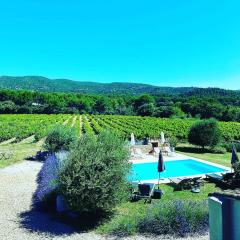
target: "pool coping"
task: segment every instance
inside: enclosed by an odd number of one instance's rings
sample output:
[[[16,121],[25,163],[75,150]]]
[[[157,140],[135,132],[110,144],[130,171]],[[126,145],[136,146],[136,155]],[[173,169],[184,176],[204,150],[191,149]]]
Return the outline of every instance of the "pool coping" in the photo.
[[[226,170],[226,172],[214,172],[214,174],[218,174],[219,175],[222,173],[231,172],[232,170],[231,168],[224,166],[220,164],[210,162],[206,160],[198,159],[200,158],[192,157],[187,155],[181,154],[176,153],[176,156],[172,157],[172,160],[169,156],[168,158],[164,160],[165,162],[172,161],[178,161],[190,159],[200,162]],[[130,162],[134,164],[140,164],[149,163],[158,162],[158,158],[149,155],[145,155],[149,157],[148,159],[142,160],[133,160],[133,158]],[[172,177],[173,179],[176,178],[186,178],[186,177],[190,178],[199,177],[206,178],[206,176],[207,174],[211,174],[212,172],[208,173],[184,176]],[[158,184],[158,179],[149,179],[151,180],[146,180],[134,181],[132,182],[145,183],[153,183]],[[159,184],[165,183],[169,183],[171,182],[170,179],[172,178],[160,178]]]

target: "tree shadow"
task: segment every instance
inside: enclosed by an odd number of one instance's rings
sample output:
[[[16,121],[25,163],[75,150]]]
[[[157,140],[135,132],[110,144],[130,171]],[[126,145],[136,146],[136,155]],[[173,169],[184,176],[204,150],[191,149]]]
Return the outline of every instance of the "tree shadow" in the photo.
[[[58,217],[55,215],[37,208],[33,208],[29,211],[23,212],[19,214],[19,221],[22,227],[31,232],[45,233],[49,235],[60,236],[65,234],[70,235],[76,232],[76,228],[75,230],[72,226],[67,225],[60,221]]]
[[[176,147],[176,150],[181,152],[190,153],[200,153],[198,154],[207,153],[211,153],[211,151],[209,149],[205,148],[206,149],[195,147],[182,147],[178,146],[180,147]]]
[[[45,233],[52,236],[70,235],[83,232],[89,231],[94,229],[98,226],[104,221],[108,218],[108,216],[99,214],[95,214],[89,215],[88,213],[74,214],[62,215],[64,214],[56,214],[55,212],[51,211],[47,208],[36,206],[29,211],[23,212],[19,214],[19,221],[22,227],[31,232]]]
[[[35,156],[30,156],[25,158],[25,160],[32,161],[42,162],[42,163],[46,161],[47,157],[50,156],[51,153],[48,151],[38,151]]]

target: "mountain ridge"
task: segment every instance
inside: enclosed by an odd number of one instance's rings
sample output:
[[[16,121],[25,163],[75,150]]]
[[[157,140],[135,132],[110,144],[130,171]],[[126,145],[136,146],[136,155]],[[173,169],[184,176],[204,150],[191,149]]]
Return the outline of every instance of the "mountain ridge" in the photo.
[[[96,94],[115,94],[138,95],[146,93],[156,95],[162,94],[175,95],[186,95],[190,96],[195,95],[200,95],[200,97],[203,93],[209,92],[217,96],[234,95],[239,95],[240,93],[239,91],[222,89],[220,88],[209,88],[187,87],[181,87],[155,86],[150,84],[136,83],[122,82],[102,83],[90,81],[76,81],[68,79],[63,78],[55,79],[51,79],[46,77],[40,76],[0,76],[0,89],[19,90],[27,90],[41,92],[58,92],[73,93]]]

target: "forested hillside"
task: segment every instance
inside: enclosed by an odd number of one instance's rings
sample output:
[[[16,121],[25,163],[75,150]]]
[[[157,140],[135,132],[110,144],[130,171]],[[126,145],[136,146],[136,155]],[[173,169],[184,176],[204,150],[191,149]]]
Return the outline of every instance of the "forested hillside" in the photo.
[[[0,113],[74,113],[79,114],[77,113],[121,115],[130,115],[149,116],[165,118],[210,118],[212,117],[224,121],[240,121],[240,97],[236,94],[217,96],[214,91],[211,96],[213,97],[200,95],[198,96],[186,96],[182,94],[178,95],[168,95],[164,94],[160,95],[152,95],[146,94],[137,96],[125,95],[99,95],[101,94],[96,95],[69,93],[44,93],[31,91],[15,90],[0,90]]]
[[[189,87],[176,88],[170,87],[162,87],[154,86],[146,84],[128,83],[107,83],[85,82],[75,81],[64,79],[49,79],[44,77],[36,76],[16,77],[2,76],[0,79],[0,89],[21,90],[28,90],[42,92],[64,92],[92,94],[100,94],[131,95],[138,95],[147,93],[153,95],[160,95],[165,94],[169,95],[198,96],[233,96],[238,95],[240,96],[239,92],[220,89],[214,88],[210,88],[206,89]]]

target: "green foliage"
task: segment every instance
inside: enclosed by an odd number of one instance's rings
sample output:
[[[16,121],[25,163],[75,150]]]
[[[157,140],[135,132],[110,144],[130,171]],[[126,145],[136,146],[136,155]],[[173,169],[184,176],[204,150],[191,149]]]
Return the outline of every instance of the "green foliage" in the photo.
[[[63,151],[68,151],[76,144],[77,138],[77,134],[74,128],[69,128],[71,127],[61,125],[57,125],[50,131],[46,139],[44,148],[45,147],[48,151],[54,152]]]
[[[155,101],[154,97],[148,94],[145,94],[138,97],[139,98],[134,99],[133,103],[135,108],[137,109],[143,105],[148,104],[154,104],[155,102]]]
[[[80,212],[98,213],[111,211],[116,205],[127,197],[128,189],[127,175],[129,171],[130,166],[128,162],[129,155],[129,151],[124,141],[118,138],[109,132],[103,131],[96,137],[89,135],[82,136],[79,141],[76,148],[72,151],[67,160],[64,170],[60,173],[59,180],[59,193],[63,195],[70,209]]]
[[[6,114],[11,113],[16,113],[17,111],[17,107],[13,101],[2,101],[4,102],[0,102],[0,113]]]
[[[153,116],[154,113],[156,108],[155,107],[153,103],[148,103],[150,104],[144,104],[139,107],[137,111],[138,115],[143,116]]]
[[[154,201],[151,205],[145,206],[141,209],[137,206],[129,206],[129,209],[123,209],[123,213],[118,217],[113,219],[110,223],[105,225],[100,228],[101,231],[120,236],[132,235],[138,233],[149,235],[171,235],[177,237],[184,237],[188,235],[199,234],[206,234],[208,231],[208,209],[206,201],[190,201],[185,199],[182,201],[176,200],[158,201]]]
[[[199,146],[201,146],[203,148],[207,146],[213,148],[218,145],[221,140],[221,132],[218,125],[217,121],[213,119],[208,119],[210,120],[204,120],[198,121],[192,125],[189,131],[188,138],[189,143]]]
[[[202,98],[207,96],[215,98],[222,97],[232,97],[239,96],[238,91],[234,91],[222,89],[214,88],[205,88],[183,87],[176,88],[172,87],[163,87],[153,86],[148,84],[126,83],[122,82],[105,84],[104,83],[90,82],[74,81],[66,79],[50,79],[45,77],[37,76],[14,77],[8,76],[2,76],[0,79],[0,89],[18,89],[34,91],[51,92],[68,92],[66,93],[75,92],[83,92],[89,94],[118,94],[139,95],[147,93],[150,94],[157,95],[161,94],[186,96],[189,98],[195,96]]]
[[[94,131],[86,116],[85,115],[82,119],[83,125],[83,129],[82,129],[84,134],[91,135],[95,135]]]
[[[12,114],[5,115],[1,114],[3,115],[0,115],[0,141],[4,141],[13,138],[15,138],[15,142],[19,142],[24,139],[33,135],[35,135],[35,140],[37,141],[41,139],[47,135],[48,130],[50,130],[53,126],[57,124],[62,124],[68,117],[69,119],[69,115],[35,115],[27,114],[10,115]]]
[[[159,235],[166,234],[175,235],[183,237],[189,234],[204,233],[206,234],[208,230],[208,209],[205,202],[183,201],[170,201],[166,203],[159,202],[150,208],[145,218],[139,222],[138,227],[140,232],[143,233],[154,234]]]
[[[20,78],[6,77],[0,77],[0,89],[23,89],[21,90],[0,90],[0,113],[12,113],[23,114],[39,113],[50,114],[60,113],[73,114],[113,114],[149,116],[154,116],[164,118],[184,118],[188,117],[201,118],[215,118],[222,121],[240,121],[240,110],[239,106],[240,100],[240,92],[221,89],[209,88],[209,89],[156,87],[144,84],[120,83],[103,84],[97,83],[76,82],[67,80],[52,80],[41,77],[24,77]],[[77,93],[81,89],[81,94]]]
[[[220,146],[216,146],[216,147],[209,149],[209,152],[215,154],[225,154],[227,152],[225,148]]]
[[[172,136],[168,139],[168,141],[170,145],[170,146],[175,148],[176,147],[178,143],[178,139],[176,137]]]
[[[226,150],[228,152],[232,152],[232,150],[233,144],[235,145],[237,151],[240,152],[240,143],[228,143],[226,142],[227,143],[223,143],[222,145]]]
[[[62,124],[68,121],[67,125],[74,128],[78,134],[84,133],[95,135],[106,129],[118,136],[128,139],[132,133],[140,140],[145,138],[147,136],[151,138],[159,138],[159,134],[163,131],[166,136],[174,137],[178,139],[178,141],[187,141],[189,129],[195,121],[194,119],[162,119],[151,117],[128,116],[118,115],[83,115],[80,117],[79,115],[55,114],[48,115],[44,114],[21,114],[15,115],[9,114],[5,115],[1,114],[0,117],[0,141],[4,141],[13,138],[18,142],[27,137],[34,135],[36,141],[43,139],[56,124]],[[240,123],[234,122],[219,122],[218,124],[222,134],[223,140],[226,142],[231,142],[240,139]],[[76,118],[75,122],[72,120]],[[231,150],[231,144],[230,146],[230,152]]]
[[[161,106],[163,107],[159,107],[157,111],[155,112],[155,116],[158,117],[164,118],[168,118],[172,117],[181,118],[185,117],[186,114],[180,109],[182,108],[171,106]]]

